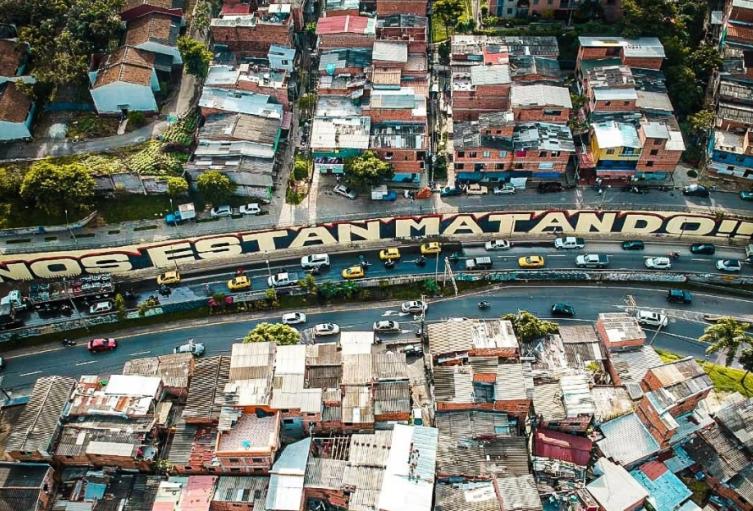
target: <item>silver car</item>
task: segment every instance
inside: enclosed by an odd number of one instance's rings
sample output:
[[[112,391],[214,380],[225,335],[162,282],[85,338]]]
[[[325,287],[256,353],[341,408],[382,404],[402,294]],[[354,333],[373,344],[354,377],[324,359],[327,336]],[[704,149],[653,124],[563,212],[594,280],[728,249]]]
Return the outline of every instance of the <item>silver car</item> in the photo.
[[[651,269],[671,269],[671,260],[667,257],[651,257],[645,259],[644,264],[646,268]]]

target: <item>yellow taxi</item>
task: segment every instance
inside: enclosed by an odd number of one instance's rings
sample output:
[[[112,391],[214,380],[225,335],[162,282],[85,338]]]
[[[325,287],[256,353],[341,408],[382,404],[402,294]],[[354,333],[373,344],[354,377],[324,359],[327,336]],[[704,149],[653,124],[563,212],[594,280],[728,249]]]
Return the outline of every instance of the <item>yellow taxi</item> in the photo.
[[[249,289],[251,288],[251,281],[246,275],[240,275],[235,277],[227,282],[227,286],[230,291],[239,291]]]
[[[162,274],[157,277],[157,285],[171,285],[180,283],[181,277],[178,271],[169,271]]]
[[[358,265],[343,269],[341,274],[342,278],[347,279],[355,279],[364,278],[365,274],[363,267]]]
[[[540,256],[527,256],[518,258],[518,263],[520,268],[528,269],[533,268],[540,268],[544,267],[545,263],[544,257]]]
[[[431,242],[427,243],[423,243],[420,247],[420,251],[422,255],[430,255],[439,254],[441,251],[441,244],[437,242]]]
[[[384,249],[379,252],[379,259],[383,261],[390,261],[400,259],[401,255],[399,249],[394,247]]]

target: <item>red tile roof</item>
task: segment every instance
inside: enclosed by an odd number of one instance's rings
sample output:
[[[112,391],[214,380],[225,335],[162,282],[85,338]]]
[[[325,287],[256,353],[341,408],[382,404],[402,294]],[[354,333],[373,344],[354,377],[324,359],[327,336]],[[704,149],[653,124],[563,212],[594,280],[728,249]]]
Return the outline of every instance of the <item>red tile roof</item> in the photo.
[[[149,41],[155,41],[170,45],[174,45],[173,34],[177,34],[177,27],[173,31],[174,19],[172,16],[160,13],[151,13],[129,22],[125,39],[125,45],[130,46],[137,46]]]
[[[364,16],[348,16],[336,16],[319,18],[317,25],[316,34],[321,35],[343,33],[347,33],[364,34],[368,26],[369,18]]]
[[[739,40],[747,42],[753,42],[753,28],[744,27],[739,25],[733,24],[727,24],[727,39],[732,39]]]
[[[640,469],[650,480],[655,480],[665,473],[669,469],[661,462],[655,461],[651,461],[641,466]]]
[[[15,82],[8,81],[0,85],[0,120],[8,122],[17,123],[24,122],[28,114],[32,104],[31,99],[20,91],[16,86]]]
[[[142,51],[132,47],[127,46],[123,46],[108,56],[103,63],[98,72],[93,88],[101,87],[101,86],[116,82],[124,82],[142,85],[150,85],[154,63],[154,55],[148,52]]]
[[[222,15],[237,15],[250,14],[251,10],[250,4],[233,4],[235,5],[224,4],[221,11]]]
[[[544,457],[568,462],[583,466],[587,466],[589,462],[592,448],[592,441],[586,438],[543,428],[537,430],[534,443],[534,455],[540,457]]]
[[[19,66],[26,51],[25,46],[19,46],[15,41],[6,39],[4,40],[0,40],[0,76],[9,77],[16,76],[16,71]]]

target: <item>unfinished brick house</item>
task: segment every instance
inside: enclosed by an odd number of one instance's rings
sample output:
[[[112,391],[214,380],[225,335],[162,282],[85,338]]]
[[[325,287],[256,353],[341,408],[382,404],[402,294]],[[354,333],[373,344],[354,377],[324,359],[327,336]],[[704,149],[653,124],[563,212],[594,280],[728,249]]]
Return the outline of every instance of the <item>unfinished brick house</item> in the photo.
[[[427,0],[376,0],[376,12],[378,16],[385,16],[397,14],[410,14],[418,16],[427,16]]]
[[[318,37],[318,47],[320,51],[339,48],[372,48],[375,40],[376,30],[376,22],[374,18],[370,18],[363,16],[331,16],[333,17],[319,18],[317,23],[316,34]]]
[[[472,66],[466,71],[454,72],[452,78],[452,104],[453,118],[455,122],[478,120],[480,114],[507,111],[510,105],[509,99],[510,95],[511,81],[509,65],[498,65]]]
[[[526,122],[538,121],[565,124],[569,119],[572,107],[569,90],[565,87],[542,84],[518,85],[514,84],[511,89],[510,102],[515,121]]]
[[[581,61],[614,58],[619,58],[622,64],[631,67],[660,70],[665,57],[665,53],[662,45],[657,37],[644,37],[636,39],[626,39],[619,37],[579,37],[579,49],[575,68],[579,70]]]
[[[377,40],[395,42],[399,41],[407,43],[409,53],[415,53],[426,54],[428,43],[428,18],[424,16],[418,16],[407,14],[395,14],[377,18],[376,26],[376,34]]]
[[[290,12],[291,4],[271,4],[266,7],[260,8],[250,15],[230,15],[219,18],[212,18],[210,25],[210,32],[216,46],[224,47],[238,56],[266,57],[272,45],[294,47],[294,24]]]

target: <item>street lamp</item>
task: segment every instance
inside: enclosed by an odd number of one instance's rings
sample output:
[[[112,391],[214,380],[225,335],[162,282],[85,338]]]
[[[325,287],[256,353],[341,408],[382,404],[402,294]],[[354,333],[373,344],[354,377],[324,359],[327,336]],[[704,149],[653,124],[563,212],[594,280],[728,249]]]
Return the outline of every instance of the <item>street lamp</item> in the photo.
[[[70,226],[67,207],[64,211],[65,215],[66,225],[67,231],[68,229],[69,235],[74,240],[74,244],[77,245],[77,239]]]

